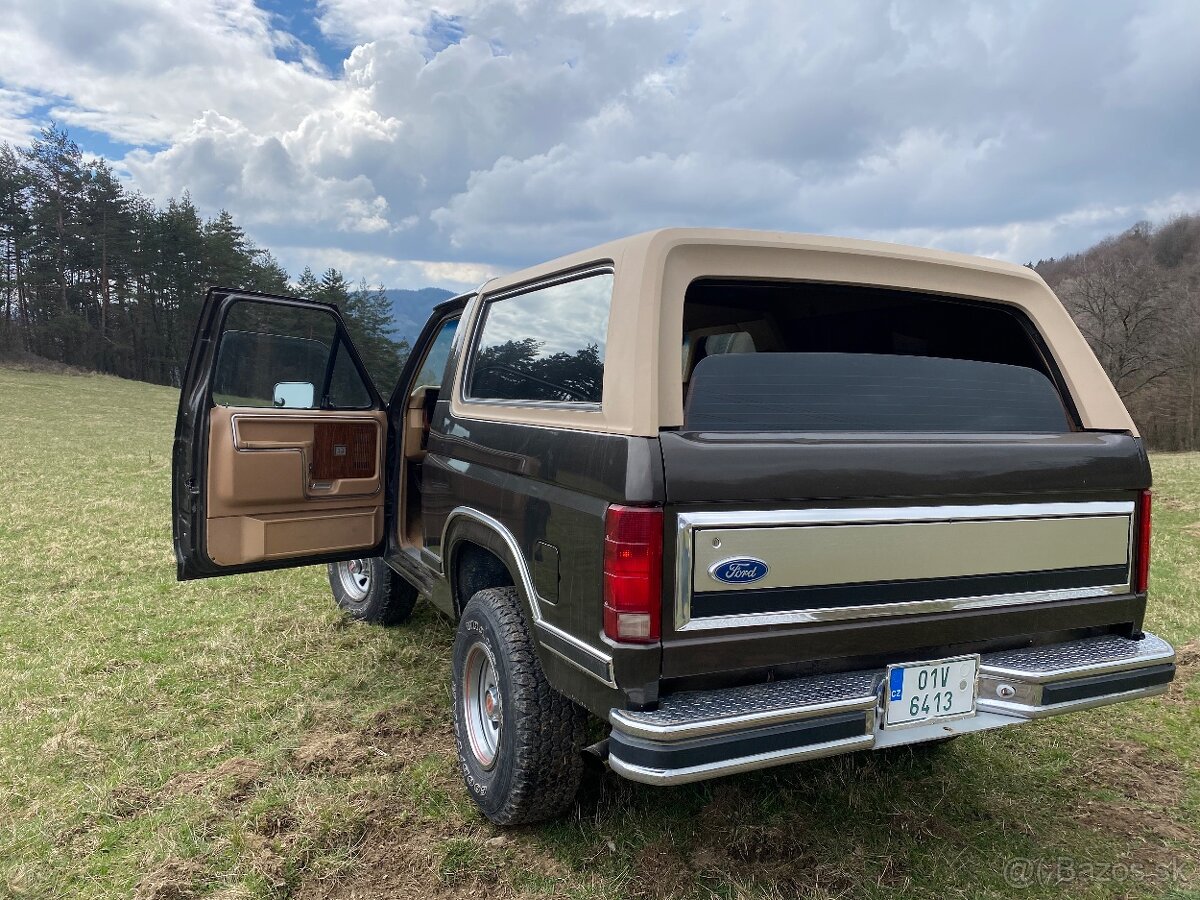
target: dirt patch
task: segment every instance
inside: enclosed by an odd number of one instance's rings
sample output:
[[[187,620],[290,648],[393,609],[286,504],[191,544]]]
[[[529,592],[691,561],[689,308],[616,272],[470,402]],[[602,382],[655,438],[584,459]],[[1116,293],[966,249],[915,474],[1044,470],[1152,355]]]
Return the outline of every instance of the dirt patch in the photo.
[[[450,900],[488,896],[512,896],[515,892],[503,889],[494,878],[480,877],[473,873],[447,873],[444,866],[446,855],[440,846],[451,837],[452,830],[424,823],[418,827],[369,828],[362,838],[353,868],[328,879],[310,879],[302,883],[292,896],[294,900],[410,900],[417,897]]]
[[[271,808],[258,815],[254,828],[257,833],[266,838],[285,837],[291,835],[299,825],[299,820],[293,810],[287,806]]]
[[[65,755],[70,755],[82,757],[92,757],[98,755],[98,749],[95,743],[82,734],[74,722],[69,722],[65,728],[48,738],[39,748],[41,753],[48,756]]]
[[[1177,808],[1182,801],[1186,790],[1186,774],[1178,760],[1155,753],[1143,745],[1135,742],[1114,739],[1103,742],[1090,750],[1088,759],[1077,765],[1077,772],[1087,784],[1104,790],[1118,793],[1129,800],[1160,807]]]
[[[278,889],[286,885],[286,860],[280,851],[282,847],[262,836],[251,833],[247,837],[247,847],[250,852],[250,867],[274,888]]]
[[[225,804],[235,804],[248,799],[265,777],[263,764],[244,757],[233,757],[208,770],[179,773],[166,782],[157,792],[152,792],[137,784],[118,784],[109,795],[108,814],[118,819],[127,819],[140,815],[163,802],[205,793],[213,801],[220,801],[213,809],[218,810]]]
[[[1154,505],[1177,510],[1188,509],[1193,508],[1193,504],[1187,502],[1181,499],[1164,495],[1160,493],[1156,492],[1153,499]]]
[[[307,732],[291,755],[292,763],[297,770],[306,773],[320,772],[337,776],[348,776],[367,766],[374,766],[386,769],[398,769],[418,761],[432,753],[446,752],[454,747],[451,726],[440,720],[430,721],[420,717],[414,708],[407,706],[395,706],[376,713],[365,727],[356,731],[345,731],[317,728]]]
[[[721,859],[712,855],[707,849],[700,850],[690,865],[669,841],[658,841],[648,845],[639,856],[640,862],[629,884],[631,896],[653,898],[657,900],[674,900],[688,895],[694,891],[697,883],[693,865],[711,870],[720,866]]]
[[[1176,648],[1176,652],[1177,658],[1176,663],[1181,672],[1186,671],[1190,674],[1190,672],[1200,666],[1200,639],[1195,639]]]
[[[1200,672],[1200,639],[1191,641],[1176,648],[1176,663],[1177,669],[1176,676],[1169,688],[1166,696],[1167,702],[1178,703],[1190,702],[1186,696],[1187,692],[1193,681]]]
[[[159,796],[170,799],[191,795],[216,788],[221,789],[224,799],[234,801],[245,799],[264,776],[264,767],[262,763],[245,757],[231,757],[213,768],[205,771],[180,773],[169,780],[159,791]]]
[[[363,745],[360,734],[328,731],[317,729],[306,734],[299,745],[291,754],[292,763],[296,769],[304,773],[322,773],[338,776],[347,776],[352,774],[368,760],[370,751]]]
[[[392,795],[365,797],[363,832],[357,842],[353,863],[347,868],[322,878],[310,877],[301,882],[291,900],[411,900],[418,897],[439,900],[462,900],[481,897],[502,898],[525,896],[513,882],[512,873],[536,873],[547,881],[558,882],[576,891],[587,876],[574,875],[538,843],[535,832],[522,829],[501,831],[477,819],[465,819],[456,814],[440,819],[419,814],[403,797]],[[547,897],[544,887],[534,895]]]
[[[823,857],[809,838],[810,825],[801,812],[783,819],[764,819],[761,806],[746,785],[734,782],[713,784],[711,800],[699,811],[694,828],[687,836],[669,836],[648,846],[641,854],[628,885],[632,896],[664,900],[709,894],[709,884],[739,884],[749,895],[761,891],[765,896],[800,897],[854,894],[865,865],[852,846],[844,856],[834,859]],[[886,876],[878,882],[886,887]]]
[[[152,794],[140,785],[132,784],[121,784],[114,788],[109,796],[110,812],[116,819],[124,819],[133,817],[139,814],[150,806],[153,800]]]
[[[1082,799],[1073,814],[1077,822],[1092,830],[1117,836],[1128,848],[1123,861],[1153,866],[1167,864],[1178,858],[1180,843],[1200,854],[1200,834],[1178,821],[1178,810],[1188,794],[1187,774],[1178,760],[1158,754],[1135,742],[1112,740],[1098,745],[1090,754],[1086,764],[1074,772],[1085,785],[1120,796],[1114,801]]]
[[[454,748],[452,727],[441,718],[431,720],[423,716],[411,706],[401,705],[382,710],[374,715],[371,721],[361,732],[361,742],[376,754],[390,761],[393,766],[403,766],[418,761],[431,753],[448,752]]]
[[[191,900],[199,895],[195,883],[203,873],[203,867],[194,860],[185,860],[169,857],[139,881],[133,894],[134,900]]]
[[[242,885],[235,885],[217,891],[213,893],[205,895],[205,900],[255,900],[256,896],[249,887]]]

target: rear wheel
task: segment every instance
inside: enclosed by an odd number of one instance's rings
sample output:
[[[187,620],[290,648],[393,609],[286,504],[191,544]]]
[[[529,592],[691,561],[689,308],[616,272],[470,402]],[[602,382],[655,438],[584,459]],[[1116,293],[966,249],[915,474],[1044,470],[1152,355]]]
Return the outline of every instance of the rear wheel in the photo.
[[[328,564],[328,576],[333,596],[338,605],[356,620],[372,623],[389,625],[405,621],[411,616],[418,594],[415,588],[395,573],[379,558],[361,558]]]
[[[483,814],[496,824],[511,825],[540,821],[559,815],[574,801],[583,773],[587,715],[582,708],[553,689],[545,678],[524,621],[515,587],[480,590],[468,603],[458,627],[453,653],[454,724],[460,767],[470,795]]]

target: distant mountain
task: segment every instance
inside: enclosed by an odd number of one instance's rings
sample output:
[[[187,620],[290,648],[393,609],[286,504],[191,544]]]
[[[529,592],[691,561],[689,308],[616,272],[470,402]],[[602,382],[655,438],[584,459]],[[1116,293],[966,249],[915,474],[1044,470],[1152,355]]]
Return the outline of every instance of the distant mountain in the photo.
[[[434,287],[418,289],[387,289],[385,293],[391,302],[394,322],[393,336],[407,340],[410,344],[415,340],[426,321],[432,308],[440,302],[455,295],[451,291]]]

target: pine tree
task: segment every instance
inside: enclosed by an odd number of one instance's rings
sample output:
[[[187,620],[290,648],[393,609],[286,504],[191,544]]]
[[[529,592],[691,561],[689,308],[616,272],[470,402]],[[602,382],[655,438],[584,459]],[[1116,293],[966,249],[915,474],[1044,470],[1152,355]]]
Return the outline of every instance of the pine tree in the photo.
[[[77,213],[82,192],[83,174],[81,150],[62,129],[53,124],[42,129],[41,135],[23,155],[30,178],[33,241],[29,264],[32,287],[30,307],[35,320],[31,342],[36,352],[73,362],[78,361],[78,344],[85,327],[78,315],[78,304],[72,294],[75,257],[80,245]]]
[[[228,211],[222,209],[217,216],[205,223],[202,232],[204,247],[204,277],[209,284],[240,288],[250,288],[252,281],[253,257],[255,250],[248,241],[243,230],[236,224]]]
[[[362,279],[357,289],[350,293],[342,311],[352,340],[371,376],[382,393],[388,395],[398,378],[409,351],[408,342],[394,338],[394,322],[392,305],[382,285],[374,289],[368,287],[366,280]]]
[[[190,337],[194,330],[205,291],[209,284],[206,278],[206,243],[201,219],[187,192],[178,201],[170,199],[166,210],[156,217],[156,227],[151,237],[158,268],[147,275],[150,287],[146,297],[149,316],[146,355],[143,365],[154,374],[150,380],[177,384],[186,359]]]
[[[0,348],[17,347],[28,351],[31,324],[26,299],[26,282],[27,250],[33,226],[26,206],[30,178],[20,156],[9,144],[1,144],[0,149],[0,301],[3,305],[3,314],[0,318]]]
[[[283,295],[289,291],[288,274],[268,250],[259,250],[256,255],[253,263],[251,285],[254,289],[262,292]]]
[[[351,290],[351,286],[342,273],[333,266],[325,270],[321,277],[313,299],[336,306],[340,309],[344,308],[349,300]]]
[[[84,250],[89,260],[89,333],[91,337],[88,356],[90,366],[105,371],[112,371],[115,365],[113,335],[114,306],[120,307],[124,299],[119,286],[127,280],[129,269],[131,223],[129,217],[129,201],[121,185],[105,162],[97,161],[88,170],[83,196],[82,221],[90,238]]]
[[[314,300],[318,299],[318,293],[320,286],[316,277],[310,267],[306,266],[303,270],[298,280],[291,290],[298,297],[306,299]]]

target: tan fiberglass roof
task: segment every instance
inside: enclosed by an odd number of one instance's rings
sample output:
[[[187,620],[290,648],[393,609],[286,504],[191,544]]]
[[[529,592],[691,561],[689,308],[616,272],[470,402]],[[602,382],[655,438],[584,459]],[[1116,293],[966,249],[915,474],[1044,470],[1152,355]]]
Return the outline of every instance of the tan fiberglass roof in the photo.
[[[1039,329],[1062,371],[1085,427],[1137,432],[1109,380],[1066,311],[1039,275],[1022,265],[950,252],[854,239],[774,232],[700,228],[670,228],[634,235],[496,278],[482,286],[484,296],[594,264],[611,263],[616,273],[606,352],[603,409],[598,411],[464,402],[457,387],[453,399],[456,415],[651,436],[661,427],[682,425],[681,336],[684,295],[690,282],[702,277],[748,277],[883,286],[960,297],[974,297],[1010,304],[1023,310]]]

